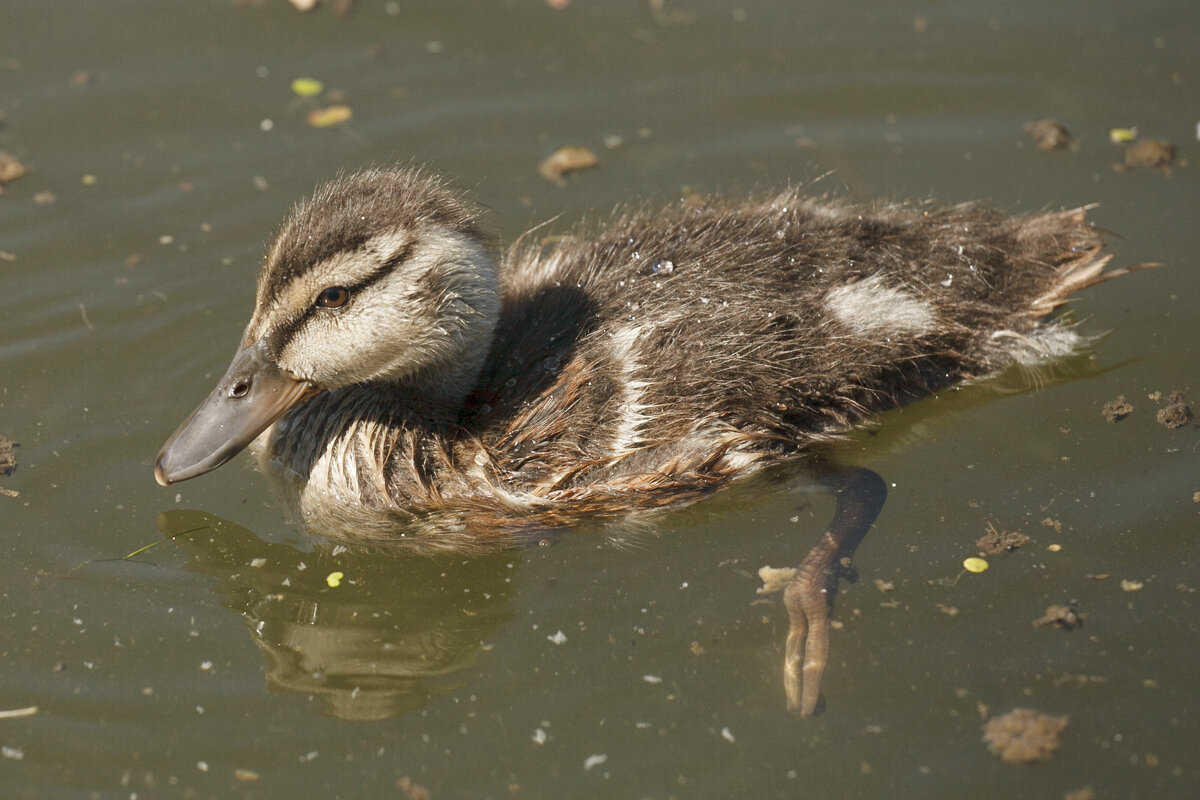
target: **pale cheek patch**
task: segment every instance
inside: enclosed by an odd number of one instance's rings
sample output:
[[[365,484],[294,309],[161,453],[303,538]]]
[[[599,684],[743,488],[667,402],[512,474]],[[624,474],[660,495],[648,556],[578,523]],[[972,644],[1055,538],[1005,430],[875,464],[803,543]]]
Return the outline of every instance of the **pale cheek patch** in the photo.
[[[903,335],[918,336],[931,332],[935,323],[935,316],[929,305],[901,290],[884,286],[878,275],[832,290],[826,295],[825,305],[830,314],[841,323],[856,333],[863,335]]]

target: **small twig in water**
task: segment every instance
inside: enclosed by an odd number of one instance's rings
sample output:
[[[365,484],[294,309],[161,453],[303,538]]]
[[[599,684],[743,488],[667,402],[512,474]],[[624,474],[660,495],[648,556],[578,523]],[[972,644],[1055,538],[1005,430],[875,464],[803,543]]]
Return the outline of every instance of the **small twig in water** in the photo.
[[[110,558],[90,559],[74,566],[66,573],[69,575],[89,564],[129,560],[164,542],[172,540],[178,536],[202,530],[212,526],[206,525],[183,531],[173,534],[168,537],[149,543],[135,550],[120,558]]]
[[[0,710],[0,719],[8,719],[32,716],[38,713],[38,706],[29,706],[29,707],[5,710]]]

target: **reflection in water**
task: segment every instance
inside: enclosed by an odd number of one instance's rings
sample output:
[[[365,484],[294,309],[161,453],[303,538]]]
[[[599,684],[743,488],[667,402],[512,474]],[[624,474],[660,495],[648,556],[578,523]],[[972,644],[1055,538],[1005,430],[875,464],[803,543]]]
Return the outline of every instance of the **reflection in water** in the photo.
[[[510,606],[514,557],[512,553],[478,557],[419,557],[341,552],[301,552],[288,545],[265,542],[245,528],[200,511],[168,511],[158,515],[159,528],[191,556],[187,568],[216,578],[224,605],[240,614],[265,655],[270,689],[319,696],[327,713],[345,720],[379,720],[403,715],[468,682],[466,671],[491,636],[514,616]]]

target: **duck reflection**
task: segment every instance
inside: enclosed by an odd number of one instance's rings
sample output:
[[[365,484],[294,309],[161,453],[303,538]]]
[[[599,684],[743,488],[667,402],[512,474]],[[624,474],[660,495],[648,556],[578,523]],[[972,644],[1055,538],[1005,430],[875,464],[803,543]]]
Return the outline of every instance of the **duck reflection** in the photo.
[[[266,659],[269,689],[317,696],[327,714],[349,720],[378,720],[396,717],[424,707],[430,700],[470,683],[472,668],[491,637],[514,616],[511,606],[516,559],[513,553],[466,557],[417,557],[389,554],[327,551],[303,552],[287,544],[266,542],[241,526],[207,513],[183,510],[160,513],[158,527],[190,556],[186,569],[214,577],[224,605],[240,615]]]

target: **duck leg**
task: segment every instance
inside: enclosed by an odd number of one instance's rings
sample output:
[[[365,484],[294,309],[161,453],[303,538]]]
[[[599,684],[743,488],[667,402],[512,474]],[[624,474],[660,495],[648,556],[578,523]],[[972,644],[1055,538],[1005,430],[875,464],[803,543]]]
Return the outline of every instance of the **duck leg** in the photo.
[[[823,476],[821,485],[836,493],[836,507],[832,521],[817,543],[803,560],[784,592],[784,603],[789,615],[789,629],[785,650],[784,679],[788,709],[809,717],[816,710],[821,679],[828,660],[829,646],[829,617],[840,579],[849,560],[882,509],[887,493],[886,485],[878,474],[863,468],[854,468]]]

